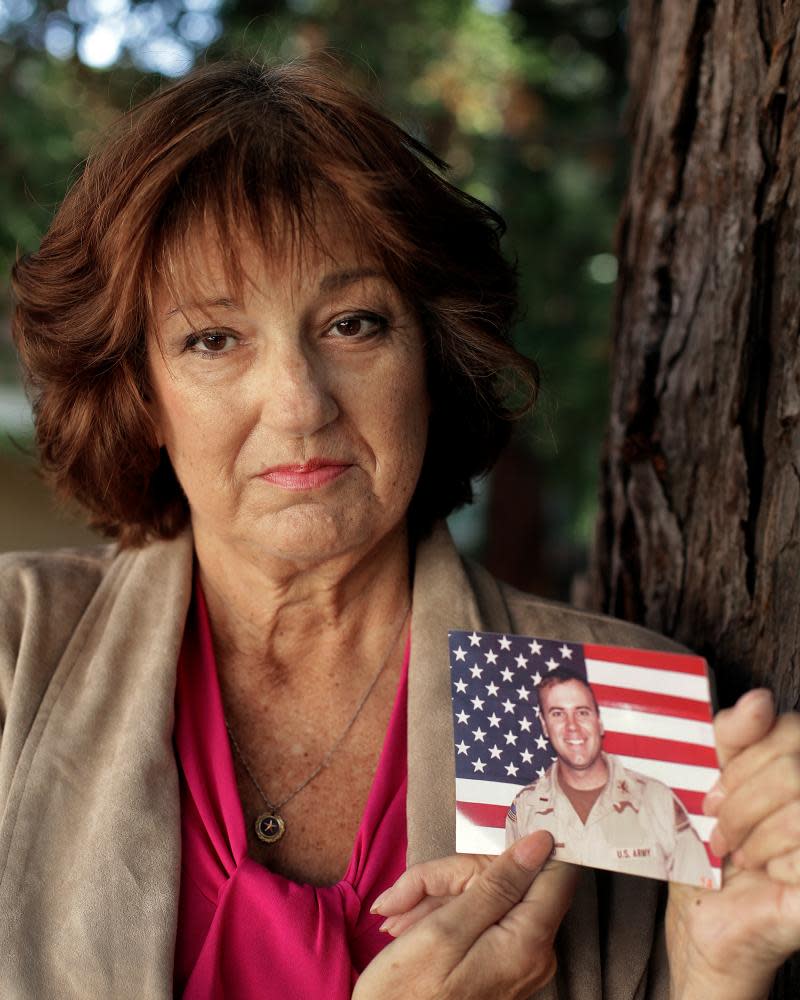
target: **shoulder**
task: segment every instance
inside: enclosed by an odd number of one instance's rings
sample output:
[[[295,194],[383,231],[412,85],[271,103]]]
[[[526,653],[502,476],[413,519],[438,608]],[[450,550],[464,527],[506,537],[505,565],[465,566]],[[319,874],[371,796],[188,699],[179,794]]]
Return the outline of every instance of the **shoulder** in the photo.
[[[72,633],[116,556],[116,546],[107,545],[84,549],[66,549],[49,552],[21,552],[0,555],[0,709],[7,704],[20,650],[25,649],[27,662],[45,672]]]
[[[519,791],[513,800],[514,804],[518,805],[540,796],[550,796],[552,789],[551,782],[552,766],[542,777]]]
[[[649,807],[664,811],[677,818],[685,815],[684,807],[671,788],[660,780],[623,766],[619,760],[610,755],[610,759],[614,759],[614,772],[617,780],[624,780],[636,791],[640,800],[646,803]]]
[[[486,569],[468,561],[466,565],[471,584],[479,596],[494,591],[495,603],[504,607],[515,632],[523,634],[534,634],[543,638],[568,639],[579,642],[593,642],[612,645],[620,645],[671,652],[686,653],[687,649],[675,641],[641,626],[595,612],[587,611],[520,591],[492,577]]]

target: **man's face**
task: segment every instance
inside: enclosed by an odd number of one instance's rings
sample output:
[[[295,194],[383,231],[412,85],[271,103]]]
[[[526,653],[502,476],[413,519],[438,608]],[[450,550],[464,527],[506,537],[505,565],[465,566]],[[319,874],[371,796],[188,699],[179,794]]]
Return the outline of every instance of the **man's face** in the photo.
[[[575,679],[550,686],[540,693],[540,706],[543,729],[560,760],[567,766],[576,770],[586,770],[596,762],[601,752],[603,728],[591,694],[587,686]]]

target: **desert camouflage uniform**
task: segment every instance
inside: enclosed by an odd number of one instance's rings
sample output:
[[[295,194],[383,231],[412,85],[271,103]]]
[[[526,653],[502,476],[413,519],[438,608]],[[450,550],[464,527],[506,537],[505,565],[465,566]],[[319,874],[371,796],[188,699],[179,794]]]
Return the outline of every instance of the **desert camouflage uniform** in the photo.
[[[661,782],[625,768],[616,757],[603,754],[609,770],[608,782],[593,806],[584,825],[556,779],[557,761],[539,781],[519,792],[511,806],[506,823],[506,844],[538,829],[548,830],[555,839],[555,857],[584,865],[710,887],[713,871],[705,847],[693,828],[683,805],[670,789]]]

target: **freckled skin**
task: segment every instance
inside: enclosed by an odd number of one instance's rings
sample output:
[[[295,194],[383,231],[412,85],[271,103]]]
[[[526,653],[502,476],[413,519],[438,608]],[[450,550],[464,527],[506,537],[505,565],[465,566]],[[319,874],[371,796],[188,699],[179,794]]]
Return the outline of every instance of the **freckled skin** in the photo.
[[[333,274],[378,266],[362,258],[332,220],[322,227],[324,246],[336,248],[334,258],[307,247],[302,252],[302,267],[287,255],[266,259],[246,242],[241,258],[251,266],[241,302],[193,307],[187,304],[234,297],[225,286],[222,262],[214,241],[199,234],[187,265],[186,283],[175,299],[164,291],[158,296],[148,350],[156,424],[190,505],[197,552],[210,559],[231,557],[258,561],[262,568],[282,563],[301,569],[344,557],[357,561],[403,521],[420,472],[426,442],[429,408],[426,385],[423,335],[415,315],[386,276],[366,276],[336,289],[322,290],[319,282]],[[322,456],[346,464],[346,471],[318,488],[290,492],[258,475],[274,466],[297,465]],[[193,329],[206,334],[195,342],[187,341]],[[167,316],[180,303],[185,308]]]

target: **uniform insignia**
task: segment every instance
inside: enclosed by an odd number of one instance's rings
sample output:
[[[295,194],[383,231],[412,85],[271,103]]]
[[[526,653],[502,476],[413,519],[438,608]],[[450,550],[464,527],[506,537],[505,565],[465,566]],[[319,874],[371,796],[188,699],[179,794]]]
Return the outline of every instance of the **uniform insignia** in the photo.
[[[516,820],[516,803],[513,801],[508,811],[508,818],[512,820]]]
[[[620,815],[626,808],[630,808],[634,813],[638,814],[639,810],[633,803],[631,800],[624,800],[619,802],[615,802],[613,805],[614,810]]]
[[[627,781],[623,779],[618,782],[618,789],[619,793],[625,795],[630,794]]]
[[[537,810],[534,815],[542,815],[542,816],[554,813],[554,809],[555,808],[551,807],[543,810]]]

